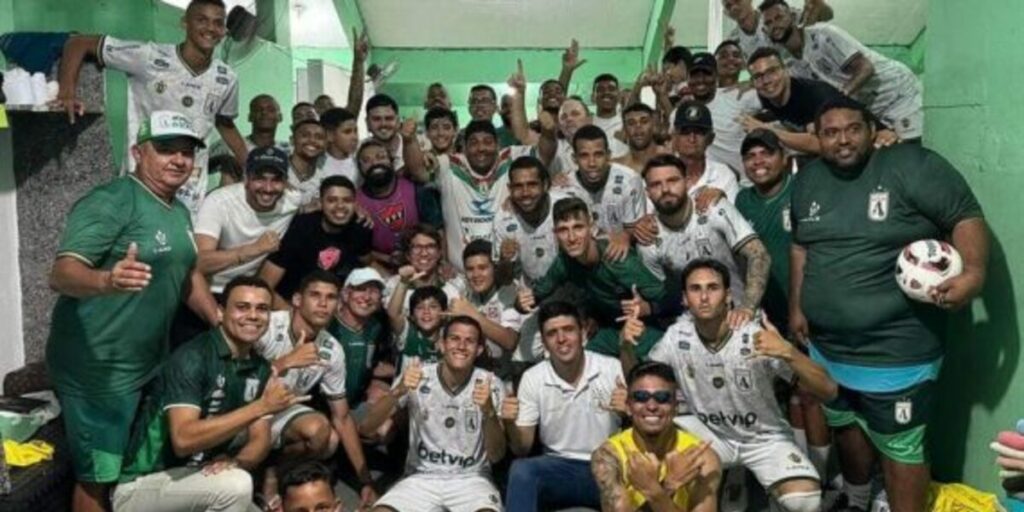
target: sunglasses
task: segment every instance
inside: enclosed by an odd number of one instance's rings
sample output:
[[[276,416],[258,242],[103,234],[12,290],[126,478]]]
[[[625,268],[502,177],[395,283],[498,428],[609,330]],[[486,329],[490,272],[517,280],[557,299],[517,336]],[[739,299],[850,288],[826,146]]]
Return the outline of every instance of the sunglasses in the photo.
[[[631,401],[638,403],[645,403],[653,398],[658,404],[664,405],[669,403],[673,397],[673,392],[666,390],[661,390],[652,392],[643,390],[636,390],[631,393]]]

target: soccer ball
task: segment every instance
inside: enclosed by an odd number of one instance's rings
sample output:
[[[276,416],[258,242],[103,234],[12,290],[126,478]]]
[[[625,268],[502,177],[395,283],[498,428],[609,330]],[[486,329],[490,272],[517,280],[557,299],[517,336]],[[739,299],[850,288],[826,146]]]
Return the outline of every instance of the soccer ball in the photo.
[[[916,241],[906,246],[900,253],[897,259],[895,278],[900,288],[906,295],[915,300],[928,303],[935,303],[930,294],[934,287],[948,279],[962,273],[963,267],[962,258],[953,246],[946,242],[932,239]]]

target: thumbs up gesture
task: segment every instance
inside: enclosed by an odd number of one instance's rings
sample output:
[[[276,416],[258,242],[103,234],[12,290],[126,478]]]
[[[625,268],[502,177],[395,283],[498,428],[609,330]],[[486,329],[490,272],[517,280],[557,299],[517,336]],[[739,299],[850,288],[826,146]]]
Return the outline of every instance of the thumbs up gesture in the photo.
[[[626,404],[627,396],[627,388],[623,380],[622,376],[617,376],[615,388],[612,392],[609,403],[600,405],[602,409],[611,412],[619,413],[624,415],[628,413]]]
[[[131,242],[124,257],[113,266],[107,275],[107,284],[112,291],[138,292],[147,287],[152,277],[150,266],[137,260],[138,256],[138,247],[135,242]]]
[[[519,404],[518,400],[510,386],[502,403],[499,415],[502,420],[509,422],[514,422],[517,420],[519,411]]]
[[[407,392],[416,389],[419,385],[423,377],[423,372],[422,363],[418,357],[414,357],[404,370],[402,378],[402,386]]]
[[[525,284],[522,279],[518,279],[516,283],[517,287],[516,308],[525,313],[529,313],[536,309],[536,299],[534,296],[532,289]]]
[[[494,411],[494,405],[491,396],[491,392],[492,376],[488,376],[484,379],[478,379],[475,381],[472,395],[472,400],[481,410],[485,416],[491,415]]]
[[[753,338],[754,358],[759,356],[775,358],[787,361],[792,361],[793,357],[794,346],[783,338],[775,326],[769,322],[764,315],[761,321],[763,329],[755,333]]]
[[[634,306],[628,314],[618,318],[617,321],[624,321],[620,335],[620,341],[624,341],[633,346],[637,345],[645,330],[645,323],[639,318],[640,308]]]
[[[290,353],[283,357],[284,361],[280,365],[281,369],[300,368],[318,364],[327,364],[320,360],[317,345],[308,336],[305,330],[299,332],[299,337],[294,348]]]

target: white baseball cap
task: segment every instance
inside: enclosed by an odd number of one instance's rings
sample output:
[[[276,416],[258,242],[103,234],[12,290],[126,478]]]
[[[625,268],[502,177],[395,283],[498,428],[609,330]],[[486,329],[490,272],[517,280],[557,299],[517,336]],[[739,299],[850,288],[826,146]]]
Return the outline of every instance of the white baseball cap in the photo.
[[[192,120],[188,117],[176,111],[162,110],[152,112],[150,116],[141,123],[137,136],[137,144],[141,144],[147,141],[158,141],[183,137],[195,140],[199,147],[206,147],[203,139],[195,132]]]
[[[354,270],[350,273],[344,283],[344,287],[358,287],[371,282],[377,283],[383,288],[385,284],[384,281],[378,271],[371,267],[363,267]]]

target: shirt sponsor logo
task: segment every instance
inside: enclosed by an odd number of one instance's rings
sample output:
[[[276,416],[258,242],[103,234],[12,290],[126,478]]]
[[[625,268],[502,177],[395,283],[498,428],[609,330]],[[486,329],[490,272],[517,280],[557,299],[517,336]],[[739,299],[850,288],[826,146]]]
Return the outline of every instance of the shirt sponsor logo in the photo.
[[[244,401],[249,402],[255,399],[258,393],[260,383],[259,379],[253,378],[247,378],[246,380],[244,393],[243,398]]]
[[[181,101],[182,105],[186,108],[190,108],[194,103],[194,99],[190,96],[184,96]]]
[[[222,65],[218,65],[217,68],[217,73],[222,74],[226,74],[228,73],[228,69],[226,66]]]
[[[729,426],[751,428],[757,423],[758,417],[756,413],[752,412],[744,414],[734,413],[736,414],[727,414],[720,412],[709,414],[697,413],[697,417],[704,423],[708,425],[721,426]]]
[[[820,212],[821,208],[820,204],[815,201],[812,201],[808,209],[807,216],[798,221],[808,223],[820,222]]]
[[[421,441],[418,445],[417,450],[417,456],[423,461],[438,464],[457,466],[463,468],[467,468],[476,464],[477,460],[471,456],[467,457],[463,455],[459,455],[451,454],[443,449],[439,452],[431,450]]]
[[[481,216],[490,216],[493,218],[494,213],[493,210],[493,198],[486,198],[484,199],[475,199],[470,201],[470,209],[472,215]]]
[[[869,194],[868,217],[871,221],[879,222],[884,221],[887,219],[889,211],[889,191],[876,191]]]
[[[903,399],[895,403],[895,409],[894,418],[897,424],[904,425],[909,424],[912,420],[913,411],[912,410],[912,401],[909,399]]]
[[[228,85],[230,81],[227,77],[219,76],[214,80],[218,83],[224,85]]]
[[[790,208],[791,207],[787,206],[782,209],[781,218],[783,230],[786,232],[791,232],[792,228],[790,212]]]
[[[163,59],[159,58],[158,58],[153,61],[153,65],[158,68],[164,69],[168,69],[170,66],[169,62]]]
[[[341,255],[342,253],[340,249],[335,247],[329,247],[319,252],[318,257],[318,266],[324,270],[331,270],[336,266],[341,259]]]

